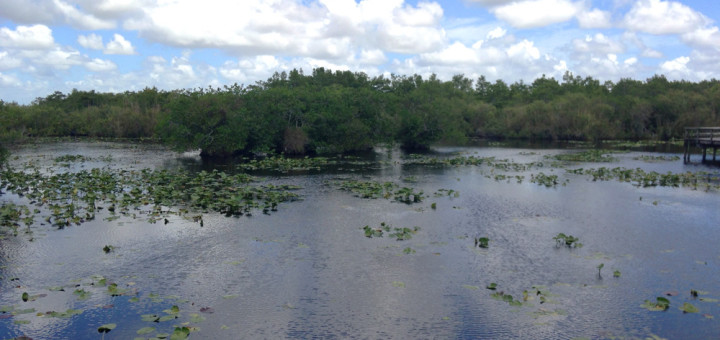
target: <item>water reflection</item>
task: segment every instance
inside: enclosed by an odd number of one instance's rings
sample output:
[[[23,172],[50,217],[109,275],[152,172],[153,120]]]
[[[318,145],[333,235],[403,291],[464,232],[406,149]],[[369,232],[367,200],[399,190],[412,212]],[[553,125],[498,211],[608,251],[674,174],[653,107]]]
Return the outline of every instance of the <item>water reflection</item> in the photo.
[[[526,177],[523,182],[488,179],[491,169],[471,166],[445,168],[402,165],[399,149],[357,156],[373,164],[338,165],[328,171],[256,172],[270,182],[300,185],[304,201],[284,204],[276,214],[234,218],[206,213],[204,227],[177,217],[166,225],[124,218],[110,222],[101,219],[63,230],[39,227],[45,235],[32,242],[13,237],[0,242],[1,276],[0,305],[36,306],[37,311],[83,309],[83,314],[64,319],[29,315],[0,319],[1,337],[8,338],[24,334],[37,338],[95,338],[98,325],[115,321],[119,326],[109,334],[122,338],[135,337],[138,329],[151,325],[171,332],[174,325],[189,321],[191,312],[204,316],[193,338],[520,338],[531,339],[660,335],[669,338],[708,338],[718,334],[719,323],[702,315],[720,316],[719,304],[691,298],[690,289],[704,291],[707,299],[720,299],[717,248],[720,195],[681,188],[637,188],[624,182],[593,182],[580,175],[565,174],[562,169],[542,168],[570,182],[550,189],[528,181],[531,170],[514,173]],[[195,171],[215,168],[234,169],[234,164],[205,164],[198,158],[180,157],[161,148],[66,143],[28,149],[20,156],[51,164],[55,156],[64,154],[111,155],[114,161],[100,166],[169,168],[180,167]],[[384,199],[362,200],[327,184],[338,177],[396,182],[424,191],[429,197],[419,204],[409,205]],[[476,155],[525,163],[546,161],[545,155],[562,152],[554,149],[492,147],[436,148],[435,156]],[[130,302],[130,296],[109,296],[105,288],[89,287],[94,293],[89,301],[80,301],[72,293],[76,279],[85,279],[98,274],[118,282],[120,287],[138,290],[139,302]],[[610,165],[664,172],[711,169],[677,162],[641,162],[633,152],[618,155],[619,162]],[[361,228],[383,222],[399,227],[421,227],[411,240],[396,241],[390,237],[366,238]],[[524,306],[516,307],[490,297],[492,292],[484,287],[491,282],[518,300],[534,286],[548,292],[545,304],[531,295]],[[142,321],[141,314],[158,313],[177,303],[182,311],[179,320],[155,324]],[[668,291],[677,291],[667,312],[650,312],[639,307],[646,298],[652,300]],[[584,246],[578,249],[556,248],[552,237],[561,232],[579,237]],[[30,303],[22,303],[18,297],[24,291],[49,294]],[[676,308],[689,301],[702,310],[700,314],[684,314]],[[491,246],[485,250],[474,247],[473,237],[488,236]],[[441,189],[458,191],[459,196],[433,195]],[[105,255],[101,248],[110,243],[117,251]],[[47,291],[52,286],[68,286],[65,292]],[[596,266],[602,262],[605,266],[599,279]],[[18,197],[3,195],[2,200],[19,201]],[[612,278],[615,268],[623,273],[620,278]],[[150,293],[165,297],[154,303]],[[30,324],[15,324],[14,320],[29,320]],[[405,247],[416,251],[405,255]],[[7,280],[19,276],[20,283]],[[209,306],[214,313],[200,311]]]

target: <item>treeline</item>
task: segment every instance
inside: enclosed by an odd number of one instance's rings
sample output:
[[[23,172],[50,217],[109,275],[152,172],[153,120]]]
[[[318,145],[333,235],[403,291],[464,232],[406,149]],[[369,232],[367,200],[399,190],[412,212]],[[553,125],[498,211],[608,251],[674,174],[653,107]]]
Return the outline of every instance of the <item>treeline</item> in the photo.
[[[149,88],[137,92],[107,93],[74,90],[68,94],[56,92],[29,105],[0,102],[0,135],[7,139],[19,139],[30,136],[83,136],[128,138],[155,137],[178,149],[201,149],[204,155],[226,155],[249,152],[322,153],[361,150],[380,144],[399,144],[407,148],[425,148],[434,143],[443,142],[456,143],[474,137],[562,140],[641,139],[665,140],[682,137],[684,126],[720,126],[720,81],[712,80],[699,82],[669,81],[664,76],[655,76],[645,81],[623,79],[615,83],[565,74],[562,81],[542,76],[529,84],[520,81],[509,85],[501,80],[490,82],[483,77],[473,80],[458,74],[448,81],[442,81],[433,75],[426,79],[418,75],[408,76],[370,77],[365,74],[316,68],[307,76],[300,69],[274,74],[271,78],[248,86],[235,85],[218,88],[166,91]]]

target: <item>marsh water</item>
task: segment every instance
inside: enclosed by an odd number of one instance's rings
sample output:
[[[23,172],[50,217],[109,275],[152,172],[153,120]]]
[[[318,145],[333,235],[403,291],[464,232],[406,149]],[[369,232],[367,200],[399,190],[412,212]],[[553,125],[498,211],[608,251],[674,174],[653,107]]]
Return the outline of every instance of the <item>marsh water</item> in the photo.
[[[633,338],[706,339],[720,336],[720,194],[716,188],[641,186],[615,180],[601,181],[565,169],[611,167],[640,168],[661,173],[718,172],[718,167],[682,163],[673,152],[632,151],[613,154],[617,161],[608,164],[576,162],[554,167],[546,156],[579,151],[573,148],[482,147],[437,147],[423,157],[493,157],[517,164],[544,162],[544,168],[501,168],[483,165],[431,166],[405,162],[413,157],[400,151],[381,149],[318,169],[276,171],[269,168],[250,173],[264,182],[299,186],[300,201],[281,203],[276,211],[235,217],[210,212],[202,214],[203,224],[180,217],[169,217],[167,223],[153,223],[131,216],[109,219],[99,211],[95,220],[58,229],[36,218],[33,238],[5,235],[0,246],[0,338],[27,336],[34,339],[124,339],[170,336],[177,327],[188,327],[192,339],[356,338],[361,339],[416,338],[517,339]],[[137,170],[142,168],[239,171],[234,163],[208,164],[193,154],[177,154],[157,145],[101,142],[59,142],[28,145],[15,150],[10,164],[18,169],[29,162],[49,173],[97,168]],[[424,193],[421,201],[410,205],[388,198],[361,198],[332,184],[346,180],[392,182]],[[381,228],[381,223],[399,228],[418,228],[409,239],[399,240],[386,231],[382,237],[367,237],[362,227]],[[669,300],[667,311],[652,311],[640,306],[648,299],[654,303],[659,296]],[[583,247],[568,247],[552,239],[560,233],[578,237]],[[557,185],[547,186],[529,180],[540,172],[557,175]],[[29,204],[27,199],[4,189],[0,201]],[[86,156],[86,161],[59,164],[53,160],[65,154]],[[104,284],[111,281],[128,294],[109,294]],[[687,302],[700,311],[689,314],[679,309]],[[97,327],[113,323],[117,327],[102,335]],[[475,238],[488,237],[488,248],[476,246]],[[147,315],[174,316],[159,321]],[[47,311],[73,312],[57,316]],[[495,282],[496,290],[485,288]]]

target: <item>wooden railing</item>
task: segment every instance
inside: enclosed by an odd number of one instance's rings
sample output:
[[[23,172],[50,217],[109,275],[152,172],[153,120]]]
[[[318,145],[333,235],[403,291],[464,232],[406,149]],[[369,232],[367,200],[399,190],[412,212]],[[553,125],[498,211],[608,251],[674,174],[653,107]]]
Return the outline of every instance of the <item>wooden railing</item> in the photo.
[[[720,127],[685,127],[684,146],[685,153],[683,159],[685,163],[689,163],[690,159],[691,147],[697,147],[702,148],[702,162],[706,161],[707,148],[713,148],[713,161],[716,161],[716,156],[717,148],[720,147]]]

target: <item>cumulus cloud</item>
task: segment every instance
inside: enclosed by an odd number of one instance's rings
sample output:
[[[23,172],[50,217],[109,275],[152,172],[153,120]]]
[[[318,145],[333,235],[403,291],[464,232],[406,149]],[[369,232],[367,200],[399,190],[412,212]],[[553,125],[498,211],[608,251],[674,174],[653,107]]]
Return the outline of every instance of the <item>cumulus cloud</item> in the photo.
[[[85,66],[88,70],[96,72],[104,72],[113,70],[117,69],[117,65],[111,61],[99,59],[95,58],[85,63],[84,67]]]
[[[125,21],[125,28],[138,31],[141,36],[153,41],[185,48],[217,48],[241,55],[251,55],[282,54],[302,57],[346,59],[362,49],[368,50],[378,48],[388,52],[409,53],[419,53],[439,48],[446,42],[445,32],[440,25],[443,9],[435,2],[421,2],[416,6],[407,5],[401,0],[365,0],[358,2],[351,0],[322,0],[306,5],[302,2],[292,0],[260,1],[208,0],[204,2],[179,0],[157,3],[145,9],[143,16]]]
[[[497,39],[502,37],[506,35],[507,32],[508,31],[500,27],[496,27],[496,28],[489,32],[488,33],[486,36],[487,39]]]
[[[97,50],[102,50],[104,47],[102,37],[93,33],[86,36],[84,35],[79,35],[77,40],[80,45],[85,48]]]
[[[269,55],[260,56],[250,59],[243,59],[235,61],[226,61],[219,70],[220,74],[227,79],[238,82],[243,82],[252,79],[263,79],[280,67],[280,61],[273,56]],[[259,76],[259,78],[252,78],[255,76]]]
[[[136,53],[133,46],[132,46],[131,42],[127,41],[122,35],[118,34],[114,34],[113,40],[108,43],[104,51],[105,55],[106,54],[131,55]]]
[[[21,59],[11,55],[7,51],[3,51],[1,52],[0,53],[0,70],[7,70],[17,68],[21,66],[22,65],[22,61]]]
[[[680,74],[685,77],[690,76],[690,71],[688,67],[688,63],[690,62],[690,57],[682,56],[675,59],[664,62],[659,66],[662,72],[667,74],[674,75]]]
[[[710,48],[720,52],[720,31],[716,25],[712,27],[704,28],[699,28],[691,32],[686,33],[681,36],[683,40],[693,45],[705,48]]]
[[[619,42],[609,38],[601,33],[598,33],[593,36],[588,36],[584,39],[574,39],[572,43],[574,51],[578,53],[585,53],[605,55],[612,53],[615,54],[624,52],[625,47]]]
[[[611,21],[611,15],[608,11],[604,11],[597,9],[582,11],[577,14],[578,23],[581,28],[591,29],[594,28],[608,28],[612,26]]]
[[[101,29],[110,29],[116,26],[115,20],[109,20],[100,18],[86,11],[82,3],[91,3],[91,1],[35,0],[28,0],[26,1],[0,1],[0,17],[4,17],[14,22],[25,24],[43,24],[47,25],[58,24],[66,24],[76,28],[92,30]]]
[[[14,76],[6,74],[1,73],[0,71],[0,86],[5,87],[16,87],[21,85],[21,83],[19,79]]]
[[[45,49],[50,48],[54,45],[54,41],[51,29],[44,25],[35,25],[31,26],[17,26],[15,30],[4,27],[0,28],[0,46],[11,48],[28,49]]]
[[[672,1],[652,0],[641,0],[636,2],[624,18],[623,23],[625,27],[631,30],[649,33],[658,35],[675,34],[682,34],[689,33],[710,23],[710,19],[700,13],[681,3]]]
[[[359,63],[364,64],[375,65],[379,65],[383,64],[387,62],[387,58],[383,51],[379,49],[367,50],[363,49],[360,54],[360,58],[358,60]]]
[[[514,2],[491,9],[492,12],[500,19],[505,21],[518,28],[533,28],[546,26],[552,24],[568,21],[577,15],[581,9],[579,5],[567,0],[527,0],[523,1]]]

